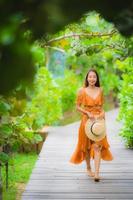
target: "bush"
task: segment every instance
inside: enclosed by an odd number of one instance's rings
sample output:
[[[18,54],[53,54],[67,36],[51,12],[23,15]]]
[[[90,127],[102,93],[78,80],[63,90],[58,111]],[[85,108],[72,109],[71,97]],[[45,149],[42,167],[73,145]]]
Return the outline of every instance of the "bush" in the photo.
[[[118,120],[122,120],[123,124],[123,126],[121,130],[120,134],[125,140],[127,148],[128,147],[133,147],[133,119],[132,121],[133,115],[133,58],[129,57],[123,61],[117,61],[116,63],[118,67],[123,73],[122,77],[123,79],[121,82],[121,87],[119,96],[118,96],[120,100],[120,110],[118,118]]]
[[[73,110],[75,107],[75,103],[76,93],[78,88],[81,87],[81,80],[80,82],[79,78],[72,70],[70,71],[66,69],[65,72],[65,76],[63,78],[59,78],[57,79],[57,83],[61,90],[61,96],[62,108],[63,112],[70,110]]]

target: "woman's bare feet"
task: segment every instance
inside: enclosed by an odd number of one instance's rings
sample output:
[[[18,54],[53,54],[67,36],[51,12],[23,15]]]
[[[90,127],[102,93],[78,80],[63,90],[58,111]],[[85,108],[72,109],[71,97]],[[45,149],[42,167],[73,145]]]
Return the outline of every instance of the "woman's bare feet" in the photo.
[[[96,173],[94,175],[94,181],[99,182],[101,177]]]

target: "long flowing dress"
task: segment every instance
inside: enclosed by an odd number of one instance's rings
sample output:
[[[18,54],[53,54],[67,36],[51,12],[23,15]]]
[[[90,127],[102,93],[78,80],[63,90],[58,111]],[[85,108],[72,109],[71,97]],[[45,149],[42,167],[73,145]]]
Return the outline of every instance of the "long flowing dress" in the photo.
[[[87,114],[81,113],[81,121],[78,133],[78,139],[76,147],[69,161],[72,163],[77,164],[81,163],[85,158],[86,151],[88,151],[90,158],[94,159],[94,141],[93,141],[86,136],[85,131],[85,124],[88,118]],[[103,111],[104,97],[103,90],[100,86],[100,91],[96,97],[95,99],[88,95],[88,94],[85,89],[85,87],[81,87],[83,88],[80,88],[77,94],[76,100],[76,104],[78,105],[82,105],[86,111],[87,110],[94,114],[99,114]],[[109,145],[107,137],[107,133],[106,132],[106,136],[101,140],[95,143],[102,145],[101,153],[101,157],[103,160],[110,161],[114,159],[112,154],[110,150],[109,149],[110,145]]]

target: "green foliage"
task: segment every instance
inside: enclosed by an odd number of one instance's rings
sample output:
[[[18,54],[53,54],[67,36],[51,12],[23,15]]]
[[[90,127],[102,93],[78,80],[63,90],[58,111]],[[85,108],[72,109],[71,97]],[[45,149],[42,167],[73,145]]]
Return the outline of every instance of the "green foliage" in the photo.
[[[56,81],[61,90],[61,96],[62,108],[63,112],[64,112],[70,109],[74,109],[73,108],[75,104],[75,102],[76,92],[79,87],[81,87],[81,83],[77,75],[71,70],[69,71],[70,70],[65,70],[65,76],[62,78],[58,78]]]
[[[3,147],[8,145],[10,148],[9,152],[16,151],[23,149],[26,151],[31,151],[31,146],[41,141],[42,141],[42,137],[38,133],[41,128],[45,125],[54,124],[60,119],[62,115],[61,96],[61,90],[60,88],[46,67],[42,66],[42,64],[44,65],[45,58],[43,49],[36,44],[32,48],[32,52],[34,56],[34,61],[36,65],[36,75],[34,78],[33,84],[27,87],[23,81],[18,85],[15,90],[14,90],[5,96],[1,96],[0,101],[0,114],[1,118],[0,125],[0,146]],[[4,154],[5,156],[5,161],[8,154],[2,152],[0,157],[2,162],[4,162]]]
[[[0,72],[0,89],[1,95],[8,91],[16,87],[19,81],[24,79],[28,81],[31,80],[34,73],[34,63],[32,58],[31,47],[31,40],[41,38],[43,35],[45,40],[48,33],[54,33],[62,29],[66,25],[79,19],[83,14],[92,10],[96,10],[104,16],[108,21],[113,21],[120,32],[126,35],[131,35],[133,30],[132,15],[132,1],[123,1],[122,5],[121,2],[107,1],[101,2],[100,1],[88,0],[80,1],[72,0],[70,4],[67,0],[49,1],[50,0],[31,1],[21,1],[21,5],[19,1],[15,0],[10,1],[6,0],[2,0],[0,3],[1,12],[0,15],[1,20],[0,25],[0,39],[1,53],[0,64],[0,69],[2,69]],[[91,15],[89,19],[87,17],[87,23],[91,25],[91,30],[96,31],[107,29],[107,27],[103,19],[99,18],[98,13],[95,18]],[[89,30],[89,26],[83,29],[85,30]]]
[[[105,91],[105,95],[109,95],[113,90],[113,98],[116,98],[119,90],[119,81],[121,77],[120,69],[116,69],[115,60],[123,58],[125,55],[125,50],[127,54],[127,50],[125,39],[118,34],[113,25],[105,21],[99,14],[95,12],[90,13],[85,15],[78,24],[74,23],[70,25],[68,25],[64,31],[62,31],[55,35],[55,37],[62,37],[62,39],[58,41],[53,42],[51,48],[55,45],[55,46],[63,49],[66,53],[66,66],[72,70],[78,76],[80,81],[83,83],[87,72],[91,67],[95,67],[99,73],[100,77],[101,84]],[[67,35],[71,34],[75,35],[67,38]],[[81,33],[81,36],[77,35]],[[63,39],[63,35],[65,36]]]
[[[0,128],[0,145],[4,151],[5,152],[0,152],[0,160],[1,164],[8,160],[12,152],[18,150],[23,146],[28,145],[29,147],[33,144],[35,144],[42,140],[41,136],[34,132],[35,131],[29,132],[27,132],[26,129],[28,126],[28,122],[25,123],[23,120],[25,115],[24,110],[25,112],[25,106],[23,109],[21,106],[21,111],[19,116],[19,113],[16,117],[16,114],[17,112],[14,113],[15,107],[16,101],[17,103],[17,97],[14,102],[13,99],[9,96],[5,98],[3,97],[0,98],[0,111],[1,115]],[[21,114],[23,110],[23,114],[21,116]]]
[[[116,64],[119,69],[123,72],[122,79],[123,79],[121,82],[121,87],[119,96],[120,102],[120,110],[118,118],[120,120],[122,120],[123,124],[123,126],[121,130],[120,135],[124,138],[127,147],[133,147],[133,119],[132,121],[133,113],[133,58],[129,57],[123,61],[116,61]]]
[[[61,93],[60,88],[56,83],[52,76],[46,67],[40,67],[37,73],[33,84],[33,88],[34,88],[32,93],[29,97],[31,98],[31,101],[28,102],[26,112],[28,117],[30,114],[30,119],[28,120],[32,121],[32,128],[34,129],[41,128],[44,124],[48,124],[47,125],[55,123],[62,115],[61,98]],[[28,119],[24,120],[27,121],[27,120]]]
[[[35,72],[35,70],[33,60],[33,56],[31,50],[31,42],[27,39],[24,36],[24,31],[21,26],[23,18],[22,14],[18,14],[7,15],[5,20],[1,21],[2,25],[0,25],[0,41],[1,53],[2,55],[0,59],[0,70],[1,68],[0,75],[0,94],[4,94],[11,90],[17,86],[19,81],[24,80],[28,83],[31,82],[33,76]],[[2,15],[2,19],[4,17],[3,13]],[[2,3],[3,4],[4,0]]]
[[[4,111],[4,113],[8,113],[8,112],[10,109],[10,105],[7,103],[3,101],[1,101],[0,104],[0,112],[1,116]]]
[[[5,154],[7,153],[1,152],[0,153],[0,162],[2,165],[8,162],[9,160],[9,155]]]
[[[99,32],[103,31],[102,32],[106,31],[106,32],[111,30],[113,26],[111,23],[107,23],[107,21],[106,21],[102,18],[101,18],[100,14],[99,14],[95,12],[90,12],[85,19],[86,24],[86,28],[85,26],[81,26],[83,27],[83,32],[84,30],[89,31],[95,32]]]
[[[0,117],[1,115],[0,124],[0,146],[1,146],[6,143],[7,145],[9,142],[9,138],[11,138],[13,134],[12,125],[11,121],[10,120],[10,113],[11,107],[9,103],[2,97],[0,99]],[[3,153],[2,155],[4,155]]]
[[[39,66],[43,66],[45,62],[45,49],[40,47],[39,48],[38,42],[35,42],[35,44],[33,44],[31,49],[33,56],[34,63],[39,67]]]
[[[22,192],[24,191],[25,185],[29,179],[31,173],[37,159],[37,154],[35,153],[27,153],[29,154],[21,153],[16,153],[12,155],[12,159],[9,160],[9,178],[8,183],[9,181],[9,186],[8,191],[5,187],[5,181],[6,183],[5,174],[5,166],[2,167],[2,171],[3,189],[3,198],[4,200],[8,200],[21,199]]]

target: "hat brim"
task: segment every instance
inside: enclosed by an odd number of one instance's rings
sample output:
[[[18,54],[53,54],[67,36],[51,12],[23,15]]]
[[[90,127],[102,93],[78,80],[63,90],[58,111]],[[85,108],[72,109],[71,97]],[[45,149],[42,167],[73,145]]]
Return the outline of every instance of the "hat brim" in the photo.
[[[91,126],[93,122],[91,122],[93,121],[89,119],[86,121],[85,128],[85,134],[86,134],[88,138],[94,141],[99,141],[103,139],[106,135],[106,133],[105,120],[103,119],[101,119],[101,123],[103,123],[104,127],[103,125],[103,129],[100,135],[94,135],[92,131],[91,130]]]

